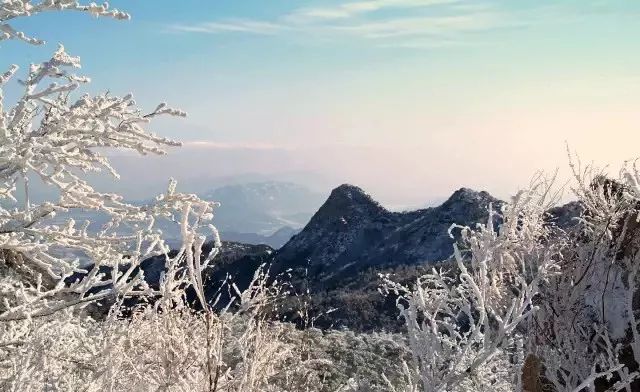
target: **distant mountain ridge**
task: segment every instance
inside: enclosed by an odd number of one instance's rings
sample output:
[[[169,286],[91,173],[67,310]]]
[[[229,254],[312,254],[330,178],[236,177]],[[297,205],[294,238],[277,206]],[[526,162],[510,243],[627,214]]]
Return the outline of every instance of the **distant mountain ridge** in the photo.
[[[270,236],[283,227],[290,227],[294,229],[299,229],[303,227],[324,200],[324,195],[297,184],[287,182],[271,181],[265,181],[224,186],[202,194],[202,199],[220,202],[221,206],[215,212],[215,224],[222,233],[253,233],[263,236]]]
[[[270,235],[264,235],[253,233],[241,233],[230,231],[226,231],[220,232],[220,235],[223,240],[233,242],[256,245],[261,244],[267,245],[274,249],[279,249],[284,245],[296,234],[300,232],[300,229],[295,229],[289,226],[285,226]]]
[[[324,196],[301,185],[287,182],[271,181],[263,181],[224,186],[198,195],[204,200],[220,202],[221,206],[214,211],[214,224],[218,229],[223,240],[256,245],[265,244],[277,249],[286,243],[291,237],[302,229],[324,200]],[[89,231],[96,233],[111,219],[107,214],[94,211],[79,211],[73,210],[66,213],[60,213],[48,220],[52,223],[63,224],[70,218],[78,222],[90,221]],[[158,218],[155,225],[163,231],[165,240],[173,247],[180,245],[180,227],[176,222]],[[152,200],[130,201],[135,205],[144,205],[152,202]]]

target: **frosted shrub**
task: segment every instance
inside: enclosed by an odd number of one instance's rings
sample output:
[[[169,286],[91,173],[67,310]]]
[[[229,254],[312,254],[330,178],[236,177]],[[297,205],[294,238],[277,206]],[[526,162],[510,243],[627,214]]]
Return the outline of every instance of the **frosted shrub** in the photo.
[[[19,347],[8,352],[11,356],[3,356],[0,365],[4,368],[0,382],[0,390],[33,391],[49,390],[72,391],[247,391],[284,390],[272,388],[273,378],[285,370],[281,367],[290,355],[291,348],[282,342],[282,326],[252,319],[246,315],[226,314],[220,316],[197,314],[187,309],[162,313],[147,308],[136,314],[129,320],[114,320],[110,322],[98,322],[90,318],[64,317],[61,313],[36,325]]]
[[[114,390],[226,391],[246,391],[281,390],[271,388],[275,376],[284,371],[282,367],[291,355],[291,347],[283,342],[282,335],[285,329],[279,324],[273,323],[265,319],[266,302],[274,298],[274,287],[269,288],[257,279],[246,292],[242,293],[238,309],[234,311],[196,313],[186,307],[179,309],[175,308],[165,312],[146,307],[135,313],[131,320],[124,325],[115,322],[116,330],[109,335],[115,340],[108,344],[112,350],[107,357],[111,362],[106,366],[113,373],[96,379],[96,391],[116,381]]]
[[[144,258],[168,252],[155,223],[156,219],[178,219],[183,229],[183,256],[202,243],[201,225],[211,218],[213,205],[194,196],[177,193],[173,182],[169,190],[147,206],[134,206],[123,201],[119,195],[96,191],[84,178],[86,173],[106,171],[118,177],[107,158],[96,149],[129,149],[144,154],[163,154],[163,147],[180,144],[146,131],[144,127],[151,119],[163,115],[183,116],[184,113],[161,104],[147,114],[137,107],[131,95],[116,97],[107,93],[95,96],[85,95],[74,97],[74,91],[90,80],[73,72],[81,66],[79,58],[68,55],[61,45],[49,61],[30,66],[24,78],[18,81],[23,93],[9,109],[0,92],[0,268],[13,271],[4,275],[2,287],[12,286],[13,295],[0,308],[0,322],[45,316],[67,307],[79,306],[113,295],[135,295],[150,292],[136,268]],[[3,1],[0,5],[0,25],[6,33],[2,38],[21,38],[30,43],[42,43],[12,29],[7,21],[45,11],[64,10],[78,10],[100,15],[124,18],[125,14],[96,5],[82,6],[70,1]],[[75,211],[90,210],[106,214],[111,219],[96,236],[87,231],[88,223],[78,224],[71,219],[63,225],[48,223],[45,219],[70,210]],[[35,204],[31,199],[29,182],[37,180],[57,191],[58,199]],[[16,74],[18,67],[13,65],[0,79],[0,89]],[[99,272],[101,266],[113,269],[110,279],[103,280]],[[74,274],[85,275],[69,285],[65,280]],[[103,288],[98,294],[88,295],[94,286]],[[22,278],[9,283],[8,279],[16,274]],[[84,265],[91,265],[95,267],[89,274]]]
[[[522,339],[517,328],[538,308],[534,302],[543,283],[558,271],[559,249],[547,241],[549,233],[544,221],[544,214],[549,205],[547,183],[539,182],[526,191],[521,192],[502,208],[501,215],[490,210],[488,221],[474,228],[453,226],[451,230],[461,229],[460,246],[453,246],[457,271],[453,273],[437,269],[418,279],[417,284],[411,288],[400,285],[387,278],[387,290],[399,295],[398,307],[408,329],[409,343],[413,357],[411,365],[415,380],[410,390],[437,391],[512,390],[517,383],[518,368],[522,360]]]
[[[610,180],[590,166],[582,167],[579,161],[572,164],[576,182],[574,189],[584,211],[579,218],[579,224],[569,236],[569,245],[563,248],[562,273],[551,280],[541,302],[541,309],[532,322],[532,335],[536,337],[530,344],[530,352],[541,359],[545,367],[544,378],[558,391],[603,390],[604,386],[628,391],[638,387],[636,370],[640,360],[638,345],[637,299],[639,234],[637,222],[639,214],[638,173],[634,165],[624,167],[617,180]],[[624,355],[624,351],[632,352],[632,359]]]
[[[409,287],[397,284],[389,276],[385,277],[386,291],[399,295],[398,306],[407,328],[412,359],[409,363],[405,386],[395,389],[399,391],[474,391],[479,390],[572,391],[637,390],[640,355],[637,293],[639,261],[640,174],[635,165],[627,165],[617,180],[611,180],[589,167],[583,168],[579,164],[572,164],[576,180],[574,192],[578,199],[579,213],[568,227],[557,227],[549,212],[557,196],[550,193],[550,182],[537,180],[527,191],[521,192],[502,208],[501,214],[490,211],[488,222],[475,228],[461,227],[461,240],[454,247],[454,267],[434,269]]]

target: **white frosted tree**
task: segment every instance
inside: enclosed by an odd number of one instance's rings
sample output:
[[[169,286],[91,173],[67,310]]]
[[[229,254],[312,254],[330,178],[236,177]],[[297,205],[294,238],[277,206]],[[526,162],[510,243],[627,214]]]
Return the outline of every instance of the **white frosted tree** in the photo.
[[[90,80],[74,72],[80,68],[80,58],[69,55],[61,45],[47,62],[31,65],[23,78],[18,80],[15,88],[22,91],[17,100],[10,104],[2,97],[2,90],[19,70],[16,64],[0,77],[0,259],[4,276],[2,285],[3,303],[0,307],[0,322],[48,315],[66,307],[83,305],[110,296],[153,294],[145,283],[138,266],[141,261],[153,255],[164,254],[168,250],[155,223],[157,219],[174,219],[181,225],[183,244],[179,258],[192,269],[197,268],[193,249],[199,249],[203,241],[200,227],[212,218],[213,205],[190,195],[177,193],[172,182],[168,191],[147,206],[135,206],[124,201],[118,194],[97,192],[86,179],[88,173],[106,171],[117,178],[117,174],[102,151],[110,149],[127,149],[143,154],[164,154],[164,148],[180,144],[149,132],[146,127],[151,120],[161,115],[184,116],[184,112],[160,104],[153,111],[145,112],[138,108],[131,95],[120,97],[106,93],[93,96],[86,94],[78,96],[75,91]],[[81,11],[92,15],[128,19],[128,15],[104,5],[83,5],[73,1],[11,1],[0,2],[0,39],[19,39],[31,44],[43,44],[41,40],[15,30],[10,24],[13,20],[48,11]],[[61,212],[85,210],[104,213],[110,220],[96,235],[89,232],[87,223],[78,225],[71,219],[62,225],[52,224],[50,218]],[[59,197],[53,200],[33,203],[29,185],[34,179],[54,189]],[[112,270],[107,279],[103,273],[105,268]],[[71,275],[83,277],[69,283]],[[190,274],[196,284],[196,274]]]
[[[617,390],[632,391],[639,373],[633,370],[640,363],[638,346],[637,294],[639,260],[638,223],[639,210],[638,173],[633,164],[625,166],[617,179],[609,179],[601,172],[589,166],[583,166],[579,160],[571,163],[575,179],[573,190],[583,210],[567,237],[567,242],[563,249],[562,274],[552,277],[542,296],[541,308],[531,325],[531,335],[536,337],[530,343],[530,353],[540,358],[544,365],[544,377],[558,391],[596,391],[598,382]],[[623,360],[624,347],[633,354]]]
[[[397,304],[408,331],[409,345],[413,358],[407,390],[440,391],[512,390],[574,392],[614,390],[632,391],[637,378],[638,350],[637,292],[639,261],[638,222],[640,199],[638,170],[632,165],[625,168],[618,180],[608,180],[591,169],[573,166],[576,173],[575,194],[583,212],[577,216],[572,229],[557,228],[548,212],[558,198],[550,192],[551,181],[538,181],[503,206],[500,215],[490,211],[488,222],[475,228],[463,227],[459,244],[455,246],[455,266],[449,271],[435,269],[408,288],[386,279],[386,289],[400,296]],[[633,355],[633,359],[622,359],[625,346]]]
[[[101,5],[95,3],[83,4],[77,1],[71,0],[43,0],[39,1],[25,0],[3,0],[0,4],[0,41],[11,39],[21,40],[33,45],[41,45],[45,43],[42,39],[30,36],[27,32],[17,31],[10,23],[17,18],[22,18],[32,16],[44,12],[67,11],[76,11],[86,13],[96,17],[109,17],[117,19],[130,19],[130,16],[126,13],[116,10],[109,9],[108,2]]]
[[[144,155],[165,153],[166,148],[181,144],[150,132],[146,126],[158,116],[185,116],[184,112],[161,103],[147,113],[138,107],[130,94],[125,96],[77,94],[78,89],[90,80],[78,74],[80,58],[69,55],[61,44],[48,61],[31,65],[15,85],[18,99],[8,103],[2,93],[20,73],[14,64],[0,78],[0,389],[13,391],[62,390],[102,391],[107,390],[211,391],[222,390],[241,392],[267,390],[271,376],[280,372],[280,364],[290,356],[290,349],[279,340],[281,328],[265,319],[266,311],[279,293],[277,286],[266,285],[266,276],[258,271],[251,286],[244,293],[231,286],[235,300],[220,312],[214,312],[205,293],[203,273],[213,261],[221,244],[215,227],[210,224],[215,204],[176,191],[176,182],[171,180],[167,191],[146,205],[132,205],[116,194],[96,191],[88,180],[88,173],[103,172],[119,177],[104,152],[111,149],[128,150]],[[1,0],[0,5],[0,40],[17,39],[30,44],[44,44],[41,40],[12,27],[13,20],[45,12],[77,11],[94,16],[129,19],[127,14],[104,5],[64,0]],[[72,219],[58,225],[52,219],[57,213],[98,212],[109,218],[97,233],[89,229],[90,221],[78,224]],[[168,219],[180,228],[181,246],[171,254],[157,223]],[[147,283],[141,263],[154,256],[163,271],[158,286]],[[35,202],[29,184],[34,179],[55,190],[58,197],[44,202]],[[115,302],[105,320],[95,320],[86,313],[86,306],[109,299]],[[142,302],[128,319],[123,319],[118,308],[125,298],[138,296],[153,300],[146,305]],[[191,287],[204,311],[195,313],[185,303],[186,289]],[[206,255],[202,248],[208,237],[214,248]]]
[[[521,192],[502,208],[501,214],[497,214],[490,207],[488,221],[475,228],[452,226],[461,229],[460,245],[454,245],[455,272],[436,269],[419,279],[413,287],[406,287],[393,282],[387,277],[387,290],[399,295],[398,306],[408,331],[409,344],[413,357],[414,384],[424,391],[473,391],[477,390],[512,391],[518,383],[518,372],[523,360],[522,344],[523,336],[517,331],[538,307],[535,302],[541,286],[558,271],[559,248],[549,241],[549,232],[544,222],[544,215],[550,203],[548,183],[542,181],[536,183],[527,191]]]

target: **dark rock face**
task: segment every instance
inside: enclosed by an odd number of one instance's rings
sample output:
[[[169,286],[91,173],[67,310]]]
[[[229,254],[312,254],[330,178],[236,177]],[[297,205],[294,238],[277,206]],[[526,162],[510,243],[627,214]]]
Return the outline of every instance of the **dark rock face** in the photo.
[[[452,253],[453,240],[447,233],[452,224],[470,225],[486,220],[490,203],[498,208],[501,202],[485,192],[478,192],[464,188],[457,191],[444,203],[437,207],[399,213],[386,210],[358,187],[350,185],[343,185],[333,190],[325,203],[312,218],[307,226],[276,253],[273,270],[296,269],[305,268],[311,278],[310,285],[316,289],[329,289],[361,272],[371,268],[389,268],[398,266],[437,262],[447,259]]]
[[[397,317],[395,298],[383,297],[378,290],[380,284],[379,273],[391,273],[397,281],[410,283],[430,269],[433,264],[449,259],[453,252],[454,238],[449,237],[448,230],[452,224],[471,226],[479,222],[486,223],[490,204],[498,211],[502,202],[485,192],[478,192],[465,188],[458,190],[440,206],[408,212],[390,212],[376,202],[360,188],[352,185],[342,185],[334,190],[306,227],[275,254],[271,271],[275,273],[291,271],[293,285],[301,294],[309,290],[308,303],[317,317],[315,326],[323,328],[338,328],[345,327],[356,330],[397,330],[403,328]],[[320,316],[330,310],[328,315]]]

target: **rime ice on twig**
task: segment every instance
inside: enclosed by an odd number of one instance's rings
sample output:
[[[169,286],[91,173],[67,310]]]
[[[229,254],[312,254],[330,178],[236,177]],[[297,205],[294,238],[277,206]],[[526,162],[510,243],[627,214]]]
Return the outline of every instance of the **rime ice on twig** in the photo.
[[[15,30],[9,22],[17,18],[33,16],[40,13],[52,11],[77,11],[90,14],[95,17],[108,17],[118,19],[130,19],[129,15],[116,9],[111,10],[106,2],[101,5],[94,3],[83,5],[74,0],[43,0],[39,1],[25,0],[2,0],[0,3],[0,41],[11,39],[21,40],[34,45],[39,45],[44,44],[43,40],[37,38],[31,37],[26,33]]]
[[[96,191],[86,179],[86,173],[104,171],[119,177],[106,157],[97,150],[125,149],[144,154],[164,154],[166,147],[177,146],[181,144],[156,135],[144,129],[151,120],[161,115],[184,116],[184,112],[161,103],[155,110],[146,113],[137,107],[131,95],[120,97],[107,94],[77,96],[76,90],[90,79],[74,72],[80,68],[80,58],[69,55],[61,44],[49,61],[31,65],[19,83],[22,93],[13,105],[6,103],[2,95],[2,87],[19,72],[15,65],[0,76],[0,207],[0,249],[5,265],[19,272],[28,280],[14,282],[15,288],[4,306],[0,306],[0,320],[14,320],[48,315],[67,307],[77,307],[115,295],[152,294],[137,266],[144,258],[168,252],[160,231],[155,227],[156,219],[180,217],[177,221],[182,227],[183,244],[180,255],[170,262],[186,263],[194,273],[200,272],[199,250],[206,235],[216,233],[207,223],[211,220],[214,205],[191,195],[177,193],[173,182],[168,191],[147,206],[135,206],[123,201],[120,195]],[[82,5],[72,1],[3,1],[0,5],[0,23],[46,11],[74,10],[123,19],[126,14],[108,9],[108,5]],[[68,209],[99,211],[109,217],[109,223],[97,234],[90,234],[84,225],[78,225],[72,220],[61,226],[44,220]],[[29,189],[29,179],[36,179],[56,189],[59,199],[36,204],[32,201]],[[101,272],[106,268],[112,269],[111,276],[105,280]],[[191,274],[192,284],[201,284],[196,275]],[[75,282],[69,282],[71,275],[83,277]],[[69,254],[81,255],[86,262],[82,265],[79,259]],[[101,287],[99,293],[88,294],[96,287]],[[91,273],[84,268],[86,264],[92,265]],[[22,190],[22,202],[15,194]]]

